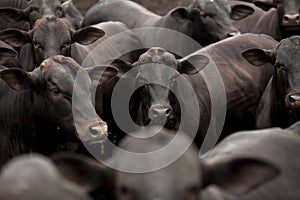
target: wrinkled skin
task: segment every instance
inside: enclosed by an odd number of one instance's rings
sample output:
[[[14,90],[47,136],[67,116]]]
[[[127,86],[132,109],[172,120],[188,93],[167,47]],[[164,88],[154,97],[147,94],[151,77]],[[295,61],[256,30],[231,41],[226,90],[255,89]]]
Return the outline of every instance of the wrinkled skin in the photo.
[[[71,58],[61,56],[57,56],[48,59],[38,68],[31,72],[25,72],[24,70],[15,68],[0,71],[1,83],[1,95],[0,100],[1,106],[0,129],[2,141],[8,141],[0,145],[1,151],[0,159],[2,164],[13,156],[31,151],[38,151],[46,154],[50,153],[54,150],[57,143],[68,141],[75,141],[79,142],[79,138],[88,143],[93,142],[102,141],[105,137],[107,133],[107,125],[100,117],[90,118],[95,115],[95,110],[90,98],[91,86],[91,81],[89,76],[85,76],[84,82],[76,86],[76,93],[81,97],[80,101],[85,101],[85,104],[77,104],[72,109],[72,103],[76,98],[72,98],[74,82],[78,71],[83,69]],[[102,77],[99,84],[106,81],[117,74],[117,69],[110,67],[102,67],[100,66],[87,69],[85,70],[93,75],[103,73]],[[78,127],[75,128],[74,118]],[[76,114],[76,119],[72,116]]]
[[[205,0],[201,1],[195,1],[188,7],[178,7],[173,9],[164,16],[160,16],[150,11],[138,4],[130,1],[123,1],[115,0],[111,1],[101,0],[92,7],[86,14],[84,18],[83,25],[90,25],[105,21],[120,21],[126,24],[129,28],[152,27],[160,27],[178,31],[191,37],[203,46],[207,45],[225,38],[238,34],[238,30],[231,23],[229,16],[230,9],[225,0],[220,0],[213,2]],[[149,36],[152,37],[160,37],[160,34]],[[141,35],[141,40],[144,41],[145,36]],[[115,9],[117,7],[120,9]]]
[[[300,84],[299,80],[300,72],[298,58],[300,55],[300,36],[294,36],[283,40],[278,44],[276,48],[270,49],[250,49],[242,55],[250,62],[257,66],[267,63],[271,63],[274,67],[274,74],[267,87],[260,102],[260,105],[258,110],[256,123],[258,128],[262,128],[275,126],[279,126],[285,128],[299,120],[300,90]]]

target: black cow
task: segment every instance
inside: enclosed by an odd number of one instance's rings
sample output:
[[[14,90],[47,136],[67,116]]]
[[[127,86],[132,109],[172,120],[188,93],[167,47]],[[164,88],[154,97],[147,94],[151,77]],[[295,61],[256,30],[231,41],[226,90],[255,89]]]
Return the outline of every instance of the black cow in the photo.
[[[83,45],[78,43],[74,43],[71,48],[71,56],[79,63],[80,63],[84,66],[82,67],[103,64],[114,59],[119,57],[129,62],[133,62],[137,61],[142,51],[138,51],[143,47],[142,43],[134,32],[130,31],[126,25],[121,22],[109,21],[90,26],[102,30],[105,32],[105,35],[94,42],[88,45]]]
[[[275,70],[273,77],[269,82],[262,97],[258,111],[256,124],[258,128],[262,128],[274,126],[286,127],[299,120],[300,96],[299,90],[300,90],[299,74],[300,70],[298,63],[298,58],[300,55],[300,36],[294,36],[283,40],[274,48],[268,49],[254,48],[246,51],[242,54],[248,61],[254,65],[259,66],[268,63],[273,64]]]
[[[233,24],[243,33],[262,33],[267,34],[273,37],[278,40],[294,35],[298,35],[300,32],[300,2],[296,0],[287,0],[285,1],[280,1],[276,4],[276,8],[277,9],[273,8],[267,11],[262,10],[250,3],[238,1],[228,1],[232,8],[237,7],[235,6],[241,7],[241,11],[243,10],[241,6],[245,6],[252,7],[254,11],[251,15],[241,20],[237,20],[233,18]],[[261,0],[256,3],[261,3]]]
[[[139,125],[147,125],[151,123],[160,124],[162,119],[166,119],[165,127],[176,130],[181,123],[181,116],[187,116],[183,124],[183,131],[190,133],[190,127],[194,127],[195,124],[199,124],[197,137],[195,140],[197,144],[201,144],[205,136],[210,119],[214,120],[216,130],[221,122],[217,122],[219,117],[216,111],[211,117],[212,101],[214,97],[219,100],[215,105],[223,106],[219,110],[225,109],[226,115],[225,125],[223,130],[224,136],[228,133],[238,130],[249,129],[253,129],[255,125],[255,113],[262,94],[273,72],[271,65],[265,67],[260,69],[245,61],[241,54],[245,50],[256,45],[267,46],[274,48],[277,43],[273,38],[264,35],[246,34],[221,41],[198,51],[181,59],[176,59],[172,54],[161,48],[152,48],[147,52],[139,57],[141,58],[133,65],[137,68],[134,74],[134,79],[138,88],[132,96],[132,117]],[[222,90],[216,91],[215,96],[210,97],[212,91],[208,91],[208,82],[213,85],[217,83],[216,72],[209,72],[214,64],[220,73],[226,96],[221,98]],[[195,92],[198,103],[191,100],[192,94],[188,88],[191,87],[182,81],[183,77],[187,80]],[[159,66],[164,65],[173,69],[173,72],[167,72],[165,68]],[[200,118],[200,122],[196,117],[198,113],[196,107],[199,106]],[[212,86],[220,89],[221,86]],[[177,92],[176,99],[174,92]]]
[[[12,157],[19,154],[31,151],[38,151],[44,153],[50,153],[63,139],[79,141],[78,137],[87,142],[94,142],[103,140],[107,133],[107,126],[105,122],[99,118],[92,119],[91,116],[96,116],[94,107],[90,98],[90,79],[86,77],[85,82],[76,85],[76,90],[84,103],[72,107],[74,100],[72,98],[74,81],[79,70],[83,70],[73,59],[61,56],[56,56],[48,59],[43,62],[40,67],[31,72],[27,72],[21,69],[13,68],[0,71],[1,85],[0,103],[1,107],[0,118],[0,130],[1,136],[0,153],[0,161],[1,165]],[[117,74],[117,69],[110,67],[94,67],[85,70],[95,76],[98,74],[104,72],[98,83],[100,84],[105,82]],[[73,117],[74,112],[76,114],[77,130]]]
[[[300,122],[287,129],[274,128],[256,131],[241,132],[231,135],[216,146],[206,157],[199,160],[196,148],[192,145],[181,157],[165,167],[145,173],[128,173],[121,171],[116,172],[115,188],[117,200],[123,200],[127,199],[140,200],[162,199],[166,200],[175,199],[186,199],[191,200],[200,199],[204,200],[209,199],[243,199],[247,200],[268,199],[299,199],[300,193],[297,189],[300,179],[299,166],[300,162],[298,158],[300,152],[299,148],[300,141],[297,135],[300,127]],[[58,167],[69,180],[86,187],[95,187],[98,183],[92,177],[110,173],[108,169],[87,158],[63,155],[54,159]],[[178,149],[185,146],[188,139],[183,133],[177,133],[177,140],[170,146],[168,151],[157,152],[156,156],[146,155],[137,160],[132,157],[117,153],[109,161],[121,169],[140,169],[160,165],[173,156],[177,155]],[[140,138],[150,134],[157,133],[155,136],[145,139],[129,137],[121,141],[120,147],[130,152],[141,153],[154,153],[158,150],[163,150],[174,139],[174,133],[164,130],[149,128],[134,134]]]
[[[84,190],[76,185],[64,179],[54,164],[50,159],[36,154],[26,155],[14,159],[4,166],[2,171],[0,175],[0,199],[7,200],[42,200],[52,200],[56,199],[67,200],[91,200]]]
[[[39,19],[46,16],[54,16],[59,18],[66,17],[70,24],[76,29],[80,28],[82,23],[83,17],[73,4],[71,0],[70,0],[62,4],[61,5],[61,1],[57,0],[31,0],[24,9],[11,7],[0,8],[0,17],[4,19],[2,23],[6,25],[5,29],[6,28],[23,28],[21,27],[13,27],[9,24],[13,22],[28,21],[32,29],[35,22]],[[8,24],[7,21],[11,21]],[[22,30],[28,30],[27,28]]]
[[[223,0],[207,1],[195,1],[188,7],[177,7],[164,16],[160,16],[148,10],[135,2],[115,0],[111,1],[101,0],[89,9],[84,18],[83,25],[90,25],[105,21],[120,21],[126,24],[129,28],[152,27],[159,27],[166,28],[181,32],[191,37],[197,41],[203,46],[205,46],[209,44],[234,35],[238,34],[239,32],[232,24],[229,17],[230,8]],[[243,18],[250,13],[240,13],[239,17]],[[152,36],[152,38],[160,36]]]
[[[42,61],[52,56],[57,55],[71,56],[71,45],[75,42],[86,45],[90,44],[102,37],[105,33],[101,30],[96,28],[90,27],[86,27],[75,31],[71,26],[66,20],[67,19],[52,17],[47,17],[38,20],[32,30],[28,31],[24,31],[17,29],[7,29],[0,32],[0,40],[2,40],[8,44],[16,48],[19,48],[28,43],[32,44],[32,52],[28,48],[25,54],[26,56],[19,57],[20,63],[25,69],[29,71],[36,67],[38,67]],[[33,60],[34,66],[23,66],[23,63],[28,63],[28,60]]]

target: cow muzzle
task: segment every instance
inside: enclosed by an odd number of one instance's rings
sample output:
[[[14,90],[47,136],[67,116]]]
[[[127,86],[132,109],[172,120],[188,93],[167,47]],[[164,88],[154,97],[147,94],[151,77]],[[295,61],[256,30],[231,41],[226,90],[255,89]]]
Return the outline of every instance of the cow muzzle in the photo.
[[[151,106],[149,110],[149,118],[152,120],[157,120],[161,121],[162,120],[166,120],[170,115],[172,111],[172,108],[169,106],[162,105],[158,104],[155,104]]]
[[[286,97],[286,106],[289,107],[293,109],[300,108],[300,93],[289,93]]]
[[[80,138],[83,142],[91,144],[102,143],[106,138],[108,134],[108,127],[106,123],[102,121],[99,122],[90,124],[84,127],[84,134],[82,134],[81,133]]]
[[[285,27],[296,27],[300,25],[300,13],[288,13],[290,14],[285,14],[282,19],[282,26]]]

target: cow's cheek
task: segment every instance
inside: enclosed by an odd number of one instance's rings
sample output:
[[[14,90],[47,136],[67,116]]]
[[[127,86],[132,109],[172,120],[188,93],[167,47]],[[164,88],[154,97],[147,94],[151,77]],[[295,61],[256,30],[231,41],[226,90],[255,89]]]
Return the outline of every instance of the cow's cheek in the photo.
[[[53,96],[52,94],[51,101],[51,106],[50,104],[51,109],[50,109],[53,114],[54,118],[54,119],[61,129],[62,129],[69,133],[75,133],[76,131],[73,118],[71,101],[69,99],[65,98],[62,96]]]

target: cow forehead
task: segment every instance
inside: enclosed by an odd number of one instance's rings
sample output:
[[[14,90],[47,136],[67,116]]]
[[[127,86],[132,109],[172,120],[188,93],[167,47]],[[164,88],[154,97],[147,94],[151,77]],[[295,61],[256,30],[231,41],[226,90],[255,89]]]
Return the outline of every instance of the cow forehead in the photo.
[[[46,60],[41,64],[40,68],[45,78],[46,77],[53,76],[57,79],[68,80],[71,78],[73,81],[76,76],[78,69],[79,71],[80,66],[72,59],[68,57],[60,56],[55,56]]]
[[[220,7],[224,8],[229,9],[230,7],[227,0],[196,0],[198,1],[194,1],[197,3],[199,7],[205,10],[207,9],[210,10],[214,10],[217,8],[215,7]]]
[[[276,58],[278,62],[284,63],[292,65],[292,64],[296,64],[298,63],[294,61],[297,61],[300,55],[300,37],[296,36],[282,40],[279,44],[276,49]],[[286,67],[288,67],[287,65]]]
[[[29,4],[31,6],[36,6],[40,7],[43,6],[50,7],[48,6],[53,7],[61,4],[59,0],[31,0]]]
[[[150,79],[156,79],[160,81],[164,81],[163,80],[167,81],[177,73],[177,68],[178,62],[173,54],[170,53],[163,49],[159,48],[152,48],[142,55],[140,57],[137,63],[138,69],[139,74]]]
[[[46,28],[51,29],[55,28],[58,29],[71,30],[71,27],[66,20],[62,18],[58,18],[51,16],[49,17],[42,18],[37,20],[33,28],[33,31],[35,31],[39,29],[44,29]]]

